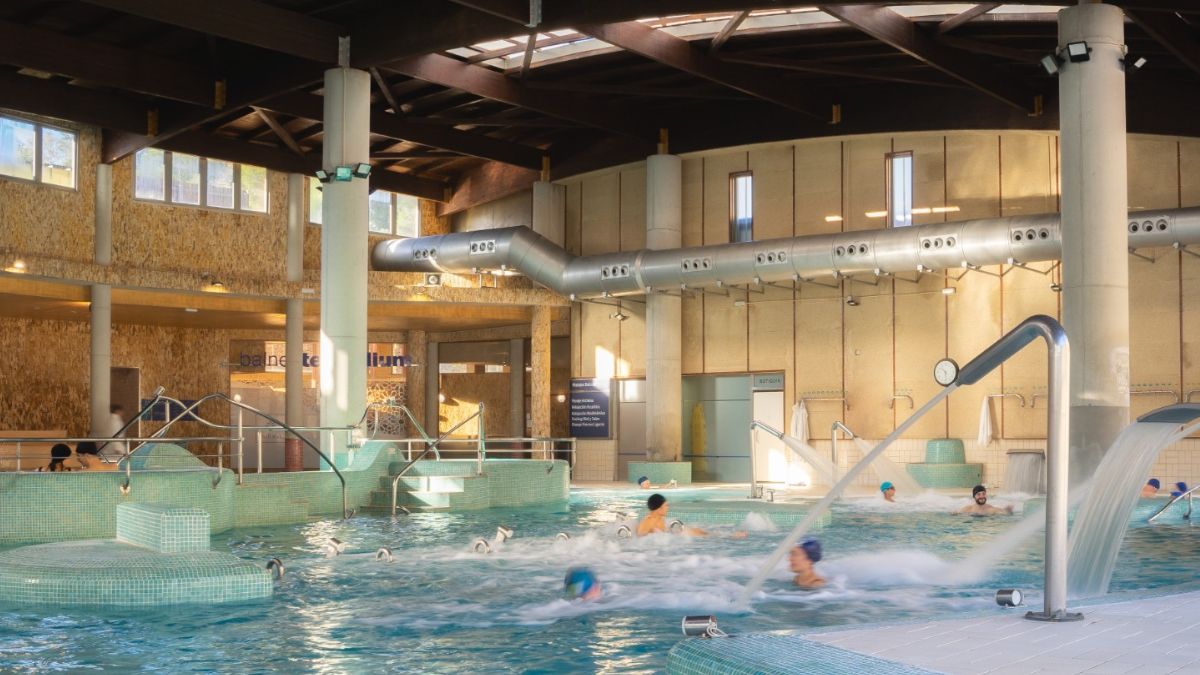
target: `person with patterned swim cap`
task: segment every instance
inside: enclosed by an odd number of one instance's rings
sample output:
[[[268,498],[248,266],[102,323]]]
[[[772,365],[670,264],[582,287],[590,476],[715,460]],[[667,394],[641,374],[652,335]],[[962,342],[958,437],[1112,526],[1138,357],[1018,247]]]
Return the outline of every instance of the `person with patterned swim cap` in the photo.
[[[880,491],[882,494],[885,501],[894,503],[896,491],[894,484],[889,481],[884,481],[880,486]]]
[[[819,588],[825,585],[826,580],[815,572],[814,564],[822,559],[823,555],[820,540],[810,537],[793,547],[789,555],[789,563],[791,571],[795,574],[793,580],[796,586],[803,589],[810,590]]]
[[[583,567],[572,567],[567,570],[564,580],[564,593],[569,600],[592,601],[599,599],[603,593],[599,580],[589,568]]]

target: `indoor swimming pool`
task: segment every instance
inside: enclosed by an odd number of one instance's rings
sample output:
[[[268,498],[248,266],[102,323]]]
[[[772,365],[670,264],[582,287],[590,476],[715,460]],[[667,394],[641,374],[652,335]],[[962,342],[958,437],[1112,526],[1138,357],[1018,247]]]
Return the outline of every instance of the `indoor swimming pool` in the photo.
[[[630,540],[616,536],[624,515],[644,513],[645,492],[631,489],[576,489],[562,508],[356,517],[348,521],[319,521],[302,525],[244,528],[213,536],[213,548],[262,564],[278,556],[287,568],[272,600],[242,605],[113,611],[96,608],[0,607],[0,671],[342,672],[663,672],[668,650],[681,639],[678,623],[685,614],[716,614],[724,631],[735,633],[937,618],[1003,611],[991,599],[997,587],[1026,589],[1029,605],[1039,606],[1042,574],[1041,535],[996,558],[993,568],[960,564],[973,550],[1012,527],[1022,516],[971,518],[948,513],[967,499],[930,494],[887,506],[878,498],[848,499],[835,503],[830,524],[816,533],[824,543],[825,558],[817,567],[831,584],[817,592],[796,591],[785,565],[775,571],[747,613],[735,605],[738,594],[786,532],[757,514],[745,518],[746,539],[731,539],[735,526],[705,526],[713,536],[702,538],[662,535]],[[1113,590],[1162,589],[1194,581],[1193,561],[1200,557],[1200,531],[1175,513],[1150,526],[1144,521],[1165,500],[1144,500],[1135,511],[1113,581]],[[603,583],[604,597],[593,603],[562,599],[563,572],[575,564],[591,566]],[[675,504],[744,500],[745,490],[683,489],[662,492]],[[471,551],[476,538],[493,538],[497,525],[512,527],[516,536],[485,555]],[[345,543],[345,552],[333,558],[322,552],[332,537]],[[390,547],[394,562],[376,560],[379,547]]]

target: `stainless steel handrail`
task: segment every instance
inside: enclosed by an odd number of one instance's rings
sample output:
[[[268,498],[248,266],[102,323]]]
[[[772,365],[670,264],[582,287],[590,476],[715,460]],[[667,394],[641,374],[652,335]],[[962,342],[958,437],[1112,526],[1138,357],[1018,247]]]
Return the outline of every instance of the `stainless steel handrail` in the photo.
[[[841,401],[845,410],[850,410],[850,405],[848,401],[845,397],[806,397],[800,396],[800,400],[806,404],[813,401]]]
[[[58,438],[44,437],[10,437],[0,438],[0,446],[15,445],[16,452],[14,458],[16,462],[16,467],[12,472],[23,473],[20,467],[21,461],[21,445],[28,443],[46,444],[51,443],[75,443],[88,442],[109,444],[114,442],[126,444],[126,450],[122,453],[120,458],[114,461],[98,456],[101,463],[111,464],[118,463],[132,455],[127,442],[178,443],[208,441],[222,442],[230,440],[226,437],[188,437],[168,438],[160,437],[130,438],[106,436],[102,437],[62,437]],[[0,458],[5,458],[4,454],[0,452]]]
[[[1023,395],[1011,392],[1009,393],[989,394],[986,398],[990,399],[1014,397],[1018,399],[1022,408],[1026,407],[1026,401]]]
[[[911,409],[915,408],[915,404],[912,396],[907,394],[893,394],[889,400],[888,409],[894,409],[896,400],[903,399],[908,401]]]
[[[839,431],[850,439],[854,439],[858,436],[841,421],[834,421],[831,427],[831,447],[832,479],[835,486],[838,482],[838,476],[839,468],[837,452]],[[840,495],[835,495],[835,499],[840,497]]]
[[[223,400],[234,406],[258,415],[297,437],[303,443],[308,446],[322,458],[329,466],[340,482],[343,506],[343,518],[348,519],[353,515],[348,506],[345,478],[334,462],[318,447],[293,428],[267,413],[219,392],[215,392],[202,397],[189,406],[185,406],[179,401],[164,395],[158,398],[178,404],[183,410],[177,417],[155,433],[152,438],[163,432],[173,423],[185,417],[189,416],[195,421],[213,428],[230,428],[230,427],[211,422],[193,413],[200,405],[210,400]],[[239,483],[242,477],[239,473]]]
[[[1130,390],[1130,395],[1169,395],[1175,398],[1175,403],[1180,403],[1180,397],[1178,392],[1168,389],[1147,389],[1143,390]]]
[[[480,437],[479,444],[479,458],[477,462],[477,475],[482,473],[482,456],[485,451],[485,441],[483,440],[485,419],[484,414],[484,404],[480,403],[477,411],[459,422],[450,429],[432,441],[432,446],[427,448],[415,459],[410,459],[406,465],[394,477],[392,483],[392,515],[395,516],[398,506],[398,484],[401,478],[419,461],[432,450],[436,450],[437,446],[451,434],[475,418],[479,418]]]
[[[765,431],[778,439],[782,439],[783,433],[771,426],[757,420],[752,420],[750,424],[751,436],[750,471],[751,475],[750,488],[750,499],[760,499],[762,495],[758,487],[756,477],[756,466],[755,457],[757,446],[756,435],[753,433],[755,429],[761,429]]]
[[[1195,394],[1200,393],[1200,389],[1188,390],[1183,398],[1183,402],[1187,403],[1191,402],[1191,397]]]

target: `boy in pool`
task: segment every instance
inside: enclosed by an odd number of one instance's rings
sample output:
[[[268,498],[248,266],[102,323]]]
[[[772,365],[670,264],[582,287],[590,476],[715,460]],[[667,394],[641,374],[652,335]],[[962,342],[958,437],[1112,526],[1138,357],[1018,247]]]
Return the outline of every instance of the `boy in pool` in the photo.
[[[1013,511],[1013,507],[1009,505],[1003,508],[999,508],[987,504],[987,494],[986,487],[982,485],[977,485],[973,488],[972,497],[975,502],[959,509],[956,513],[977,516],[1004,515],[1011,515]]]
[[[1156,496],[1158,491],[1162,487],[1158,478],[1150,478],[1141,490],[1140,498],[1151,498]]]
[[[636,533],[639,537],[658,532],[668,532],[669,529],[665,519],[668,513],[669,508],[666,498],[656,492],[650,496],[647,501],[648,514],[639,522]],[[701,529],[684,526],[683,532],[693,536],[708,536],[707,532]]]
[[[801,589],[812,590],[825,586],[826,580],[815,572],[813,565],[822,559],[822,549],[819,540],[812,538],[808,538],[791,549],[789,556],[790,570],[795,574],[793,581]]]
[[[673,478],[667,485],[656,486],[652,485],[650,479],[644,475],[638,478],[637,483],[641,489],[646,490],[657,488],[672,488],[677,487],[677,481]]]
[[[592,601],[599,599],[602,595],[602,590],[599,580],[591,570],[585,567],[574,567],[567,570],[564,582],[564,592],[569,600]]]
[[[884,481],[879,487],[885,501],[895,503],[895,498],[896,490],[892,482],[888,481]]]

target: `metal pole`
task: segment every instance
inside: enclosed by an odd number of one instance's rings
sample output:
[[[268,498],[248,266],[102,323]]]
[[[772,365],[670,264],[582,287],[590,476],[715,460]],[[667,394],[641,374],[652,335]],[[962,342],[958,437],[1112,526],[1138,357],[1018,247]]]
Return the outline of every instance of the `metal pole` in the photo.
[[[244,465],[243,463],[244,451],[243,411],[239,406],[238,411],[238,421],[237,425],[238,441],[238,456],[237,461],[238,483],[240,486],[243,481],[243,473]]]
[[[750,469],[750,493],[749,498],[753,499],[757,498],[756,464],[755,457],[757,453],[757,429],[752,425],[750,430],[751,438]]]
[[[19,472],[21,471],[21,443],[17,441],[16,448],[16,471]]]
[[[263,465],[263,444],[262,431],[256,432],[257,442],[257,473],[262,473]]]

